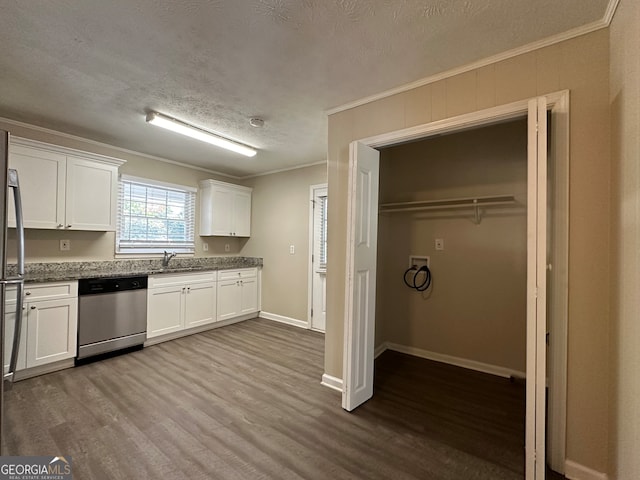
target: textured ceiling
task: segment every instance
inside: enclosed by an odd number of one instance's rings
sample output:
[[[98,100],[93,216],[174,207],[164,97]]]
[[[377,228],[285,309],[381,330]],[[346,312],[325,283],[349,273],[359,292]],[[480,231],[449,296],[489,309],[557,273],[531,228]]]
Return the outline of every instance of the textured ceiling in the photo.
[[[0,116],[41,126],[126,148],[238,176],[242,176],[326,160],[326,113],[327,109],[602,19],[609,0],[137,0],[0,0]],[[249,159],[145,124],[145,111],[155,110],[224,134],[261,149],[257,156]],[[265,118],[263,129],[252,128],[247,121],[253,116]]]

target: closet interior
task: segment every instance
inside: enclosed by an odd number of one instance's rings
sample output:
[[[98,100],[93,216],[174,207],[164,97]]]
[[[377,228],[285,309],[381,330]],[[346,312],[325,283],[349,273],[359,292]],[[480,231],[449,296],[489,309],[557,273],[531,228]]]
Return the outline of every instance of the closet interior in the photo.
[[[401,402],[399,409],[409,423],[456,447],[516,472],[524,472],[524,436],[526,348],[527,242],[527,119],[523,118],[380,149],[380,171],[375,344],[379,356],[376,362],[375,393]],[[428,288],[410,288],[426,283],[425,263],[432,277]]]

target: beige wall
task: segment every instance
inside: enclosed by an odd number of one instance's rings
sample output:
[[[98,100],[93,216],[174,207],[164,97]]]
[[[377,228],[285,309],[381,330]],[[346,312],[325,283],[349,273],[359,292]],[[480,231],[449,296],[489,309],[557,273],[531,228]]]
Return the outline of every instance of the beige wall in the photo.
[[[640,358],[640,164],[640,58],[638,54],[640,46],[640,4],[634,0],[621,0],[610,29],[611,74],[610,79],[612,139],[612,178],[611,279],[611,304],[612,308],[611,329],[611,379],[611,444],[610,467],[611,478],[624,480],[640,478]]]
[[[608,461],[609,307],[609,266],[606,253],[609,249],[609,182],[610,176],[609,99],[609,31],[604,29],[589,34],[345,111],[330,116],[328,130],[329,234],[328,297],[325,368],[327,374],[342,378],[347,178],[349,142],[358,139],[564,89],[571,90],[570,189],[569,317],[567,435],[567,458],[600,472],[606,472]]]
[[[13,135],[122,159],[127,161],[120,169],[121,173],[188,186],[197,187],[199,180],[212,178],[233,183],[242,183],[204,171],[157,160],[112,148],[31,128],[0,122],[0,128],[10,131]],[[95,232],[36,230],[30,229],[25,232],[26,262],[56,261],[110,260],[115,257],[115,232]],[[236,238],[202,237],[196,236],[196,256],[225,255],[224,245],[229,242],[231,250],[228,254],[236,255],[240,253],[245,240]],[[71,250],[62,252],[58,249],[60,239],[71,239]],[[9,253],[14,252],[13,231],[9,231]],[[209,243],[209,252],[203,252],[202,246],[204,241]]]
[[[376,322],[376,345],[389,342],[487,364],[518,372],[526,371],[526,257],[527,123],[522,121],[488,127],[383,149],[381,153],[380,176],[380,203],[514,194],[518,203],[513,207],[495,207],[485,210],[480,224],[475,225],[473,209],[412,213],[403,212],[380,215],[379,220]],[[412,254],[430,256],[433,283],[430,291],[419,293],[405,286],[402,277]],[[444,239],[445,249],[437,252],[433,246],[436,238]]]
[[[326,164],[304,168],[252,178],[247,183],[253,187],[252,226],[252,236],[242,250],[242,255],[263,257],[264,265],[262,274],[263,286],[263,311],[307,322],[308,314],[309,211],[310,201],[310,185],[326,183],[327,175]],[[289,251],[290,244],[295,246],[295,254],[291,255]]]

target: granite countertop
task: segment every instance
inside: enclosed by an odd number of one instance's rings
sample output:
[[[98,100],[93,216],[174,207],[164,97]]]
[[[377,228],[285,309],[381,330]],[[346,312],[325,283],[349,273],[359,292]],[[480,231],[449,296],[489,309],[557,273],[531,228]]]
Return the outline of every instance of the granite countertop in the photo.
[[[263,262],[262,258],[252,257],[225,257],[181,258],[177,257],[171,260],[168,267],[163,268],[161,259],[98,261],[92,262],[25,263],[25,283],[36,283],[75,280],[86,278],[97,278],[131,276],[170,273],[179,273],[241,268],[262,267]],[[7,272],[11,277],[16,275],[16,265],[8,265]]]

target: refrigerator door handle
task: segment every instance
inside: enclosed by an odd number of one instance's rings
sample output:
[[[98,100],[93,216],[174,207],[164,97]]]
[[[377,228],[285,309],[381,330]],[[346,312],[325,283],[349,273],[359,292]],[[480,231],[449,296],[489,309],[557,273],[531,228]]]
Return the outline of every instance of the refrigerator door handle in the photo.
[[[9,280],[10,283],[15,283],[17,288],[16,297],[16,316],[11,355],[8,373],[3,377],[12,382],[16,371],[22,327],[23,322],[24,272],[24,248],[25,246],[21,199],[17,169],[8,169],[8,186],[13,190],[14,198],[16,226],[17,260],[17,278]]]
[[[21,199],[21,195],[17,170],[13,169],[8,169],[8,187],[12,188],[14,195],[15,216],[16,222],[17,259],[17,277],[24,277],[25,247],[24,229],[23,220],[23,215]]]

